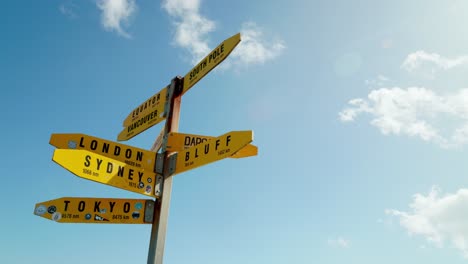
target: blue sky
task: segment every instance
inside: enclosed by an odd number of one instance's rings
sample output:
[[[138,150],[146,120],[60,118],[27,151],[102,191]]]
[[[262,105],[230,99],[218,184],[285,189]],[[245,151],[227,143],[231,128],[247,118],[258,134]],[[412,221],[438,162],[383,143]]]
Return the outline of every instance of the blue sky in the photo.
[[[0,259],[0,263],[146,263],[151,225],[114,225],[60,224],[35,216],[33,212],[35,203],[65,197],[147,198],[137,194],[78,178],[51,161],[54,147],[48,144],[51,133],[83,133],[114,141],[122,128],[121,123],[132,109],[167,85],[174,76],[186,74],[197,61],[223,40],[241,31],[243,40],[232,55],[183,96],[179,132],[217,136],[233,130],[254,130],[259,156],[243,159],[227,159],[175,176],[164,259],[166,263],[462,263],[468,262],[468,183],[466,159],[468,138],[468,44],[466,28],[467,0],[319,1],[242,1],[180,0],[150,1],[58,0],[52,1],[7,2],[0,11],[2,92],[3,132],[1,139],[2,146],[3,174]],[[124,143],[141,148],[150,148],[161,128],[162,123]]]

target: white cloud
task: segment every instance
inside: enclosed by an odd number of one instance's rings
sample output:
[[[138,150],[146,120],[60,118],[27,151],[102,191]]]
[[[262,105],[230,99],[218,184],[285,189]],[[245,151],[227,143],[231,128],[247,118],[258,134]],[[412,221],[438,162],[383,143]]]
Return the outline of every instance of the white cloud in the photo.
[[[173,22],[175,29],[174,43],[190,52],[192,56],[192,63],[196,63],[211,51],[209,43],[208,35],[216,29],[216,23],[200,14],[200,0],[166,0],[162,2],[162,8],[173,18]],[[229,57],[229,60],[235,64],[239,64],[245,65],[257,63],[263,63],[279,56],[285,47],[282,41],[278,40],[265,41],[263,30],[254,23],[250,22],[242,24],[241,33],[241,42]]]
[[[460,56],[456,58],[447,58],[436,53],[428,53],[422,50],[420,50],[413,53],[409,54],[403,63],[402,62],[401,68],[409,72],[413,72],[420,71],[425,75],[429,77],[433,77],[436,72],[442,70],[448,70],[458,66],[460,66],[468,64],[468,56]]]
[[[72,2],[74,1],[67,1],[59,5],[59,11],[64,15],[72,19],[76,18],[77,16],[75,10],[76,8],[77,10],[77,5]]]
[[[373,79],[365,80],[365,84],[370,87],[380,87],[385,86],[383,85],[391,80],[387,77],[381,74],[380,74],[375,78],[377,79]]]
[[[411,235],[423,236],[429,243],[441,248],[447,243],[459,250],[465,258],[468,258],[468,189],[460,189],[455,193],[441,196],[439,188],[433,187],[427,196],[418,193],[413,196],[414,200],[409,205],[410,209],[409,212],[401,211],[393,209],[387,209],[385,214],[397,217],[401,226]]]
[[[382,88],[371,91],[366,99],[360,98],[354,99],[349,101],[349,106],[339,113],[340,121],[347,122],[355,121],[358,116],[364,114],[369,114],[372,118],[370,123],[381,131],[384,135],[404,135],[412,137],[416,137],[426,141],[435,143],[444,148],[459,147],[468,143],[468,89],[462,89],[455,93],[443,95],[439,95],[429,89],[416,87],[412,87],[404,89],[397,87],[392,88]]]
[[[163,0],[162,6],[174,20],[173,22],[176,28],[174,40],[175,44],[188,50],[192,56],[192,63],[196,63],[211,51],[208,44],[207,34],[215,30],[215,23],[199,13],[200,1],[198,0]]]
[[[349,248],[351,244],[350,241],[342,237],[336,237],[338,238],[334,239],[329,238],[327,242],[328,245],[334,247],[345,248]]]
[[[97,0],[96,3],[97,7],[102,11],[101,17],[101,21],[104,28],[109,31],[116,31],[120,35],[127,38],[131,37],[122,27],[128,24],[130,19],[137,9],[137,6],[135,0]]]
[[[285,48],[283,41],[279,40],[266,40],[262,29],[252,22],[248,22],[243,24],[241,30],[241,36],[242,40],[236,48],[231,55],[233,61],[237,64],[246,65],[259,63],[261,64],[269,60],[271,60],[279,56]]]

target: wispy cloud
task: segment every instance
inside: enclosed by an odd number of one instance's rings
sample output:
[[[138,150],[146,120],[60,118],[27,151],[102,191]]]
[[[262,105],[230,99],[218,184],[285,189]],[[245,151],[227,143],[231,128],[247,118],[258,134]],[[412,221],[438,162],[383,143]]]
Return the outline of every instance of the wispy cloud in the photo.
[[[375,79],[371,79],[365,80],[365,84],[370,87],[381,87],[385,84],[391,80],[387,77],[381,74],[379,74]]]
[[[244,65],[255,64],[259,63],[260,64],[273,59],[277,57],[282,53],[285,48],[285,45],[283,41],[278,39],[276,40],[267,39],[265,38],[263,30],[254,23],[252,22],[247,22],[242,25],[241,32],[242,40],[238,47],[234,50],[231,56],[234,63]]]
[[[162,7],[170,16],[175,27],[174,44],[187,50],[192,55],[192,63],[196,63],[211,51],[208,35],[216,29],[216,23],[205,16],[201,15],[200,10],[201,0],[163,0]],[[240,30],[242,40],[230,56],[229,63],[246,65],[258,63],[262,63],[275,58],[280,55],[285,46],[282,40],[266,40],[262,29],[252,22],[248,22],[243,24]]]
[[[435,143],[442,147],[447,148],[459,147],[468,143],[468,89],[462,89],[457,92],[444,95],[440,95],[426,88],[412,87],[404,89],[397,87],[392,88],[383,88],[371,91],[366,98],[357,98],[349,101],[349,106],[338,114],[342,122],[351,122],[356,120],[359,115],[367,114],[371,116],[371,124],[376,127],[385,135],[403,135],[420,138],[422,140]]]
[[[97,7],[102,11],[101,18],[101,22],[104,28],[109,31],[115,31],[120,35],[127,38],[132,36],[122,28],[129,25],[130,20],[136,11],[137,7],[135,0],[97,0],[96,3]]]
[[[408,212],[392,209],[388,209],[385,211],[387,215],[397,217],[401,226],[406,229],[410,235],[416,235],[424,237],[429,243],[441,248],[447,243],[449,243],[460,251],[464,257],[468,259],[468,189],[459,189],[456,193],[448,194],[441,196],[439,187],[433,187],[427,196],[418,193],[413,196],[413,201],[409,205],[410,210]]]
[[[433,77],[436,72],[443,70],[448,70],[460,66],[468,64],[468,56],[465,55],[454,58],[448,58],[443,56],[436,53],[430,53],[420,50],[415,52],[408,55],[402,64],[401,68],[409,72],[418,72],[418,71],[428,77]]]
[[[327,243],[329,246],[341,248],[348,248],[352,245],[351,244],[349,240],[342,237],[337,237],[336,239],[334,238],[329,238],[327,241]]]
[[[207,34],[215,30],[215,23],[199,13],[200,4],[200,0],[163,0],[162,6],[173,19],[173,23],[175,26],[175,30],[174,43],[190,52],[192,56],[192,62],[195,64],[202,58],[207,55],[211,49],[209,48]]]
[[[77,6],[72,0],[61,3],[59,6],[59,11],[64,15],[72,19],[77,18],[77,15],[75,10],[77,9]]]

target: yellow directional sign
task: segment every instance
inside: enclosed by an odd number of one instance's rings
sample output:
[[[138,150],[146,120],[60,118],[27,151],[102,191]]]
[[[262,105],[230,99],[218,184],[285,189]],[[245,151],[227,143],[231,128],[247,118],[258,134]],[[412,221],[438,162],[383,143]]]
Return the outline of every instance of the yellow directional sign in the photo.
[[[53,156],[53,161],[60,165],[74,174],[79,177],[94,181],[126,190],[153,197],[156,197],[153,192],[154,188],[156,174],[151,170],[147,170],[128,165],[123,162],[119,161],[94,153],[85,150],[55,149]]]
[[[152,203],[152,200],[136,199],[120,199],[98,198],[65,197],[36,204],[34,214],[50,220],[62,223],[99,223],[122,224],[150,224],[149,219],[145,219],[145,209],[148,203]]]
[[[185,75],[183,85],[183,89],[182,93],[186,92],[194,85],[214,68],[219,64],[231,53],[241,40],[240,33],[239,33],[222,42],[220,45],[213,50],[193,68]]]
[[[169,87],[166,87],[148,99],[133,110],[130,113],[126,118],[123,123],[123,126],[126,127],[130,126],[133,122],[138,121],[140,117],[144,116],[147,114],[156,110],[158,110],[159,113],[163,113],[165,105],[166,100],[167,88]]]
[[[145,114],[140,116],[139,116],[137,120],[133,122],[128,126],[123,129],[119,134],[117,140],[120,141],[124,141],[130,139],[156,124],[164,120],[163,112],[157,109],[155,109]]]
[[[185,150],[178,152],[175,170],[175,174],[183,172],[201,166],[226,158],[230,156],[252,142],[253,138],[253,131],[232,131],[221,136],[212,139],[202,144],[197,145]]]
[[[124,163],[138,168],[142,168],[153,171],[155,165],[156,155],[154,152],[134,147],[111,141],[83,134],[52,134],[49,143],[54,146],[60,149],[83,149]]]
[[[171,132],[168,136],[167,147],[166,145],[166,150],[170,152],[178,152],[189,148],[209,141],[215,138],[215,137],[200,135],[190,134],[186,134]],[[244,147],[230,156],[230,158],[242,158],[246,157],[255,156],[258,154],[258,148],[251,144],[249,144]]]

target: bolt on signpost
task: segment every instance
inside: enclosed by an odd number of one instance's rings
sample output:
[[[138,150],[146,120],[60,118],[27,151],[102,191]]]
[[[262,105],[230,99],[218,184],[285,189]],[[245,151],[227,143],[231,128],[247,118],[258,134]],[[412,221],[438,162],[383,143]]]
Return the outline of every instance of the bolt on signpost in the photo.
[[[173,79],[170,84],[132,110],[123,123],[124,128],[117,137],[117,141],[124,141],[132,138],[153,126],[165,120],[166,122],[150,150],[146,150],[83,134],[52,134],[50,144],[56,147],[53,156],[53,161],[79,177],[144,195],[157,199],[129,199],[65,197],[36,204],[34,212],[38,216],[61,223],[108,223],[131,224],[152,224],[148,256],[148,264],[162,264],[172,186],[172,176],[226,158],[243,158],[257,155],[259,149],[251,144],[253,137],[253,131],[232,131],[217,137],[191,134],[178,133],[180,110],[182,95],[186,92],[218,65],[231,53],[240,41],[240,34],[236,34],[222,42],[183,77],[178,76]]]

